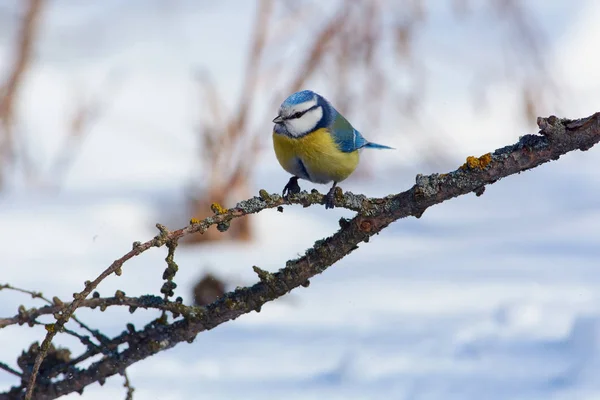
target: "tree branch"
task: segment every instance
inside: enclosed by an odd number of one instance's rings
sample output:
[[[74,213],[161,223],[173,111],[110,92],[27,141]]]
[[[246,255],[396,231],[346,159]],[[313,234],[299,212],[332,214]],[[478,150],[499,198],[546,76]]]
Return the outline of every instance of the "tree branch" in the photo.
[[[85,299],[103,279],[114,273],[120,276],[123,263],[153,247],[159,247],[190,234],[205,231],[214,224],[221,230],[226,230],[233,219],[270,208],[280,207],[284,204],[301,204],[306,206],[323,203],[323,195],[315,191],[294,196],[286,203],[279,195],[270,195],[262,189],[259,196],[242,202],[228,211],[214,203],[212,208],[216,215],[200,221],[192,220],[189,226],[172,232],[158,224],[160,234],[145,243],[135,242],[132,250],[117,260],[93,281],[87,283],[84,291],[74,294],[74,301],[64,306],[60,312],[53,313],[58,322],[46,326],[48,331],[37,356],[25,398],[31,398],[34,386],[36,399],[51,399],[76,391],[80,391],[93,382],[103,383],[107,377],[124,372],[127,367],[138,361],[185,341],[192,342],[197,334],[252,311],[259,311],[264,304],[284,295],[298,286],[309,286],[309,279],[322,272],[393,222],[409,216],[419,217],[431,206],[471,192],[479,196],[483,193],[485,186],[505,177],[539,166],[573,150],[587,150],[600,141],[600,112],[589,117],[577,120],[560,119],[553,116],[537,120],[541,135],[525,135],[516,143],[478,157],[468,157],[465,163],[454,171],[445,174],[417,175],[415,185],[407,191],[382,198],[369,198],[340,190],[336,193],[335,205],[359,212],[353,219],[340,219],[340,230],[331,237],[318,241],[301,257],[287,262],[285,267],[274,274],[253,266],[260,281],[251,287],[239,288],[205,307],[185,307],[183,318],[169,324],[153,321],[142,330],[122,337],[130,346],[121,352],[115,351],[83,370],[74,369],[62,380],[52,383],[45,381],[35,386],[35,377],[56,333],[61,330],[77,308],[87,303]],[[16,388],[0,396],[0,400],[22,395],[22,388]]]
[[[186,311],[188,307],[178,302],[174,302],[168,301],[158,296],[148,295],[137,297],[126,297],[123,292],[118,291],[114,297],[101,298],[97,297],[85,300],[78,304],[78,308],[89,308],[93,309],[98,308],[102,311],[111,306],[128,306],[132,312],[139,308],[150,309],[154,309],[173,313],[186,315]],[[11,325],[20,324],[32,323],[40,316],[54,314],[60,312],[66,307],[71,307],[71,303],[51,305],[38,308],[34,308],[27,310],[24,307],[20,309],[17,315],[7,318],[0,318],[0,329]]]
[[[6,364],[2,362],[0,362],[0,369],[4,370],[18,377],[22,377],[22,374],[12,368]]]
[[[27,310],[23,307],[19,307],[19,314],[13,318],[0,318],[0,329],[10,325],[18,323],[19,324],[27,323],[31,326],[36,323],[36,318],[41,315],[60,311],[64,307],[64,303],[57,297],[54,297],[52,301],[46,297],[42,293],[15,287],[9,284],[0,284],[0,290],[10,290],[22,293],[29,294],[33,299],[38,298],[50,305],[55,305],[55,307],[47,307],[40,309],[33,309]],[[102,342],[103,337],[98,331],[92,329],[73,315],[72,318],[80,327],[90,333],[100,342]],[[45,310],[55,310],[53,311],[45,312]],[[110,303],[110,298],[106,300]],[[93,304],[89,306],[93,308]]]

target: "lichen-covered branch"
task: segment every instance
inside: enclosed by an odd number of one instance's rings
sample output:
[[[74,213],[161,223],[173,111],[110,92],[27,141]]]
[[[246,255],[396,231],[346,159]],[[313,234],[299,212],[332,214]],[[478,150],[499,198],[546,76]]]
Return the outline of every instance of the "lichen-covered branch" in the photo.
[[[206,307],[177,307],[177,303],[167,302],[160,298],[163,309],[183,317],[170,324],[153,321],[140,331],[133,330],[121,338],[129,344],[126,350],[112,352],[86,369],[71,369],[66,379],[55,382],[44,381],[35,386],[35,377],[56,333],[61,330],[78,307],[91,305],[86,299],[102,280],[114,273],[119,276],[126,261],[154,247],[161,247],[191,233],[205,232],[212,224],[225,231],[233,219],[270,208],[280,207],[286,204],[301,204],[305,206],[323,203],[323,195],[315,191],[309,193],[303,192],[287,201],[261,190],[260,196],[242,202],[227,211],[215,203],[212,208],[215,215],[201,221],[192,220],[189,226],[172,232],[159,224],[160,235],[144,243],[136,242],[128,253],[118,259],[93,281],[87,282],[84,291],[74,294],[74,301],[53,313],[57,322],[47,326],[48,332],[37,355],[27,390],[27,398],[34,394],[36,399],[51,399],[76,391],[80,391],[93,382],[102,382],[108,377],[124,371],[131,364],[185,341],[191,342],[199,332],[205,331],[252,311],[259,311],[264,304],[284,295],[296,287],[309,285],[309,279],[322,272],[393,222],[408,216],[420,217],[428,207],[471,192],[481,196],[485,186],[505,177],[533,168],[574,150],[587,150],[600,141],[600,112],[589,117],[577,120],[560,119],[555,117],[539,118],[540,135],[526,135],[516,143],[478,157],[468,157],[465,163],[454,171],[444,174],[418,175],[414,186],[407,191],[382,198],[373,198],[341,192],[336,193],[335,205],[357,211],[355,218],[340,220],[340,230],[330,237],[316,242],[303,256],[287,262],[284,268],[272,273],[255,266],[259,282],[250,287],[236,289]],[[18,387],[3,395],[0,399],[22,396],[23,387]]]
[[[160,310],[178,314],[186,315],[186,306],[181,304],[180,300],[172,302],[164,299],[158,296],[150,295],[146,295],[138,297],[126,297],[122,291],[117,291],[114,297],[108,297],[104,298],[96,297],[86,299],[79,304],[78,308],[84,308],[99,309],[103,311],[112,306],[127,306],[132,313],[139,308]],[[0,318],[0,329],[12,325],[32,324],[39,316],[46,315],[52,315],[63,310],[66,307],[71,305],[60,302],[55,304],[37,308],[26,309],[24,306],[19,308],[18,314],[12,317],[4,318]]]

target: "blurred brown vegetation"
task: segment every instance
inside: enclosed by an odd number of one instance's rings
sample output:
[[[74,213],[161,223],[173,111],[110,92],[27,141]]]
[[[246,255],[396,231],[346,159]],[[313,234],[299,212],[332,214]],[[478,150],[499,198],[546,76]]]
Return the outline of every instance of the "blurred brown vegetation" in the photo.
[[[5,187],[5,179],[11,174],[16,174],[15,167],[19,166],[21,170],[21,177],[26,185],[48,189],[59,189],[71,165],[77,156],[81,145],[93,122],[99,118],[105,106],[104,102],[111,97],[113,88],[110,84],[115,82],[107,81],[104,86],[110,91],[102,96],[83,93],[81,88],[77,88],[73,95],[73,105],[64,124],[65,128],[62,142],[48,167],[44,168],[37,161],[38,155],[35,149],[35,139],[29,143],[20,129],[16,105],[20,89],[27,77],[27,72],[34,59],[36,41],[40,34],[44,9],[50,4],[45,0],[22,0],[23,9],[13,50],[13,55],[4,81],[0,87],[0,191]],[[36,136],[44,132],[35,132]]]
[[[16,98],[32,56],[33,48],[36,36],[38,32],[40,15],[43,7],[43,0],[29,0],[28,2],[24,1],[25,9],[20,28],[15,45],[13,59],[6,78],[0,87],[0,188],[4,187],[4,181],[7,176],[7,169],[13,166],[17,161],[17,154],[15,154],[16,142],[14,129],[15,109]]]
[[[203,97],[202,106],[210,110],[202,119],[198,132],[202,150],[200,155],[206,176],[206,188],[191,200],[194,217],[203,218],[210,214],[210,204],[215,201],[226,207],[249,195],[250,179],[255,161],[269,143],[265,130],[281,101],[290,94],[305,87],[312,79],[325,77],[335,94],[331,100],[342,113],[355,115],[364,112],[370,126],[377,126],[380,119],[381,102],[389,95],[398,112],[406,118],[414,118],[421,103],[425,100],[423,94],[427,76],[413,48],[420,29],[427,21],[428,7],[423,0],[412,0],[399,3],[391,0],[360,1],[350,0],[338,1],[332,11],[323,13],[322,3],[314,1],[275,3],[271,0],[259,0],[249,47],[248,62],[237,108],[227,109],[217,88],[205,71],[197,77]],[[499,24],[508,24],[504,50],[497,52],[504,57],[506,75],[519,82],[523,95],[523,114],[529,121],[534,120],[551,80],[546,71],[539,51],[543,36],[537,26],[535,16],[529,14],[519,0],[488,0],[482,12],[494,15]],[[227,235],[218,234],[214,227],[208,234],[192,236],[191,241],[206,241],[228,239],[251,240],[251,218],[234,223]],[[420,130],[407,140],[422,141],[423,153],[433,159],[443,158],[444,148]],[[382,60],[392,52],[395,71],[410,75],[412,83],[408,88],[400,90],[393,84],[397,76],[387,70]],[[272,111],[253,125],[251,119],[253,100],[266,97]],[[481,106],[486,81],[496,78],[483,71],[473,86],[474,104]],[[458,21],[476,12],[468,0],[454,0],[451,4]],[[294,56],[294,64],[282,49],[303,41],[302,34],[309,31],[310,35],[300,57]]]
[[[202,100],[199,106],[197,133],[199,145],[201,185],[189,194],[190,217],[203,218],[211,213],[210,205],[215,202],[227,208],[250,195],[250,181],[258,156],[269,150],[270,136],[266,132],[280,102],[292,92],[308,87],[315,82],[324,82],[331,87],[331,99],[342,113],[363,118],[374,130],[381,121],[382,102],[405,119],[417,119],[419,107],[426,101],[424,89],[428,78],[417,48],[419,32],[428,22],[431,4],[421,0],[397,2],[392,0],[341,0],[325,3],[314,0],[287,2],[258,0],[253,26],[248,38],[247,59],[239,95],[231,108],[224,99],[231,99],[216,84],[209,71],[199,68],[194,78]],[[59,187],[91,125],[102,109],[100,100],[76,101],[70,120],[65,122],[64,142],[49,167],[42,171],[35,161],[35,150],[20,138],[15,104],[32,59],[46,2],[42,0],[22,0],[23,10],[8,69],[0,90],[0,190],[6,178],[19,164],[27,183]],[[540,53],[544,39],[534,15],[527,10],[523,0],[448,0],[439,6],[451,6],[458,25],[466,18],[493,18],[503,33],[503,48],[498,50],[498,64],[503,65],[502,73],[521,87],[523,115],[531,121],[547,98],[548,90],[554,89]],[[444,147],[425,129],[403,131],[403,140],[416,142],[424,156],[434,160],[444,156]],[[252,218],[246,218],[234,222],[225,236],[211,229],[207,234],[192,236],[192,242],[230,239],[246,241],[252,238]],[[472,86],[474,104],[485,107],[485,85],[495,78],[490,71],[474,71],[475,80]],[[409,78],[410,84],[400,86],[396,84],[400,75]],[[34,132],[29,136],[42,135],[44,132]]]
[[[204,306],[213,302],[222,296],[226,293],[226,282],[209,272],[202,275],[194,287],[193,291],[194,303],[195,305]]]

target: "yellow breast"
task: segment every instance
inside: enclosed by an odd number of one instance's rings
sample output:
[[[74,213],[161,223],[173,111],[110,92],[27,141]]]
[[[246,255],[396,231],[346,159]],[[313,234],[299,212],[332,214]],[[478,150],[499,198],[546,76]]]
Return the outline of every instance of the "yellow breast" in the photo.
[[[300,138],[291,138],[281,134],[273,133],[273,141],[276,157],[283,168],[291,174],[316,183],[340,182],[347,178],[357,167],[359,160],[358,150],[348,153],[340,151],[327,130],[323,128]]]

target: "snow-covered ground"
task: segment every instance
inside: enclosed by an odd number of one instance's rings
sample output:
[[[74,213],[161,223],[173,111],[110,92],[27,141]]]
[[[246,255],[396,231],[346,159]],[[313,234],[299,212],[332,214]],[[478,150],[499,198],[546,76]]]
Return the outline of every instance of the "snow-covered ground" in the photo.
[[[493,184],[482,197],[464,196],[427,210],[422,218],[399,221],[292,295],[201,335],[191,344],[185,343],[129,368],[136,399],[265,399],[600,399],[600,235],[600,169],[596,147]],[[195,175],[195,143],[192,130],[197,105],[189,78],[189,64],[202,62],[219,67],[217,77],[234,90],[244,51],[230,51],[227,60],[206,57],[221,46],[245,49],[237,38],[250,27],[252,3],[227,1],[221,6],[190,7],[193,2],[181,1],[180,11],[165,16],[140,1],[129,2],[131,9],[119,9],[113,0],[91,7],[64,0],[54,2],[47,17],[39,58],[20,101],[25,130],[36,133],[42,159],[49,159],[57,147],[74,85],[100,87],[108,70],[123,65],[130,69],[110,106],[94,126],[59,194],[18,186],[0,196],[0,281],[67,299],[128,249],[133,241],[154,237],[156,221],[177,229],[189,216],[177,217],[185,205],[185,187]],[[177,293],[190,303],[193,283],[207,269],[237,285],[255,283],[252,264],[273,271],[337,228],[339,216],[352,216],[348,210],[286,207],[284,214],[271,210],[253,216],[256,241],[245,244],[224,243],[178,248]],[[547,109],[547,113],[579,118],[600,110],[600,57],[595,49],[600,38],[600,4],[591,0],[572,10],[571,2],[530,2],[551,32],[551,46],[546,50],[550,65],[566,88],[560,110]],[[461,164],[467,155],[478,155],[514,141],[535,129],[514,118],[516,98],[509,83],[496,85],[489,93],[489,110],[474,112],[467,91],[457,94],[453,74],[465,64],[440,69],[445,55],[433,50],[430,60],[439,89],[426,105],[453,135],[450,160],[437,171],[448,171]],[[404,190],[413,184],[416,173],[434,172],[421,166],[398,168],[397,153],[364,154],[363,162],[373,165],[370,181],[350,179],[342,188],[376,197]],[[122,288],[129,296],[159,291],[166,249],[154,249],[126,264],[121,277],[110,276],[99,288],[104,295]],[[108,334],[121,332],[129,320],[140,327],[155,314],[115,309],[105,312],[79,310],[77,316]],[[21,350],[45,335],[42,328],[9,327],[0,331],[0,360],[13,365]],[[278,192],[287,179],[271,152],[265,153],[253,179],[254,191]],[[96,384],[85,389],[83,399],[100,399],[125,396],[121,377],[113,377],[102,387]],[[42,304],[23,295],[0,291],[0,316],[13,316],[19,304]],[[403,137],[399,134],[376,133],[382,142],[400,146]],[[152,30],[158,18],[172,18],[173,29],[159,32]],[[441,48],[445,41],[433,29],[423,40]],[[218,29],[225,19],[230,27],[216,40],[204,31]],[[82,30],[97,40],[96,47],[69,32]],[[11,376],[0,371],[1,391],[15,383]],[[78,349],[82,346],[63,334],[55,341]],[[2,32],[0,50],[5,51],[11,37]]]

